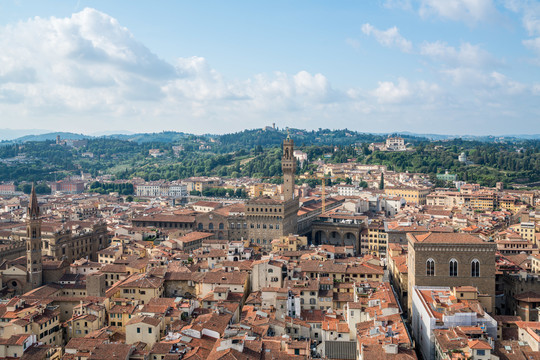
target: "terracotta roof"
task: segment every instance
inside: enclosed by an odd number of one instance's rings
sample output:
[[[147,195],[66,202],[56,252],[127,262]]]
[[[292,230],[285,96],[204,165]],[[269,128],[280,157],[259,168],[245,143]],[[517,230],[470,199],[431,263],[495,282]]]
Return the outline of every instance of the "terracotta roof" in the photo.
[[[126,326],[141,323],[147,324],[155,327],[159,325],[161,323],[161,319],[147,316],[139,316],[132,318],[126,325]]]
[[[485,350],[491,350],[491,346],[484,340],[472,340],[468,342],[468,345],[470,349]]]
[[[514,296],[515,299],[519,301],[530,302],[540,302],[540,294],[536,292],[530,291],[529,291]]]
[[[188,242],[192,241],[205,239],[214,236],[214,234],[213,233],[201,232],[193,231],[179,238],[175,239],[174,240],[182,242]]]
[[[480,238],[476,236],[464,233],[434,233],[430,232],[425,234],[407,234],[408,238],[414,243],[437,244],[482,244],[487,243]]]

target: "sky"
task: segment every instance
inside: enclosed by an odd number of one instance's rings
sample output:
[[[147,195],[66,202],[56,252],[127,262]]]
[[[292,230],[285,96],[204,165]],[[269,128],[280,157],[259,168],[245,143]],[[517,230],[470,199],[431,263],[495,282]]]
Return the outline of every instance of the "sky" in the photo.
[[[409,131],[419,133],[492,135],[540,133],[540,0],[358,0],[323,1],[313,0],[231,1],[45,0],[1,0],[0,5],[0,129],[41,129],[82,133],[182,131],[192,133],[227,133],[275,124],[279,127],[347,129],[376,133]]]

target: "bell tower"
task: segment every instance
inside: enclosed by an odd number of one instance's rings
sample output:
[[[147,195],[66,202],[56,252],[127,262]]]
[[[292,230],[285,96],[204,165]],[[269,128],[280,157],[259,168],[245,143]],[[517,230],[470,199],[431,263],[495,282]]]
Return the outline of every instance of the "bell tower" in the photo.
[[[42,286],[42,257],[41,248],[42,244],[41,239],[41,221],[39,208],[34,186],[32,188],[29,205],[27,211],[27,236],[26,240],[27,256],[27,273],[28,279],[27,284],[31,290],[32,289]]]
[[[294,198],[295,172],[296,174],[296,160],[293,155],[294,149],[294,141],[291,139],[289,133],[283,143],[282,169],[283,175],[283,194],[285,200],[290,200]]]

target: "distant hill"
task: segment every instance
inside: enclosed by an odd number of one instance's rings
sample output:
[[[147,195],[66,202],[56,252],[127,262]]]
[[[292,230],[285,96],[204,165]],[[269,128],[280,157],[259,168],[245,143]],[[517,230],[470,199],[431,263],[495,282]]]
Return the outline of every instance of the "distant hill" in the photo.
[[[0,129],[0,141],[3,140],[12,140],[25,136],[33,134],[42,134],[50,132],[49,130],[39,129]]]
[[[114,137],[121,139],[133,141],[140,143],[152,142],[169,143],[176,142],[185,138],[192,135],[179,132],[166,131],[168,132],[152,133],[142,133],[127,135],[111,135]]]
[[[45,141],[56,140],[57,135],[60,135],[61,139],[80,140],[80,139],[91,138],[90,136],[86,135],[67,132],[53,132],[49,133],[35,135],[28,135],[15,139],[16,142],[40,141]]]
[[[423,137],[434,141],[441,140],[457,139],[477,141],[488,142],[492,142],[502,140],[536,140],[540,139],[540,134],[529,134],[507,135],[452,135],[430,134],[423,134],[408,132],[399,132],[399,134],[412,136],[417,137]]]
[[[231,145],[231,151],[233,146],[238,145],[245,148],[253,147],[259,145],[264,147],[279,145],[287,135],[287,130],[279,130],[271,129],[247,129],[239,132],[226,134],[213,134],[195,135],[181,132],[167,131],[152,133],[116,133],[112,131],[104,131],[89,135],[66,132],[53,132],[39,133],[47,130],[0,130],[0,145],[5,145],[22,142],[55,140],[58,134],[63,139],[71,139],[75,140],[82,139],[101,138],[125,140],[140,143],[176,143],[191,138],[205,139],[219,142],[223,145]],[[381,133],[364,133],[346,129],[331,130],[327,129],[312,130],[296,129],[290,129],[289,132],[297,144],[321,144],[344,145],[348,144],[377,142],[384,141],[389,135],[400,135],[408,142],[414,142],[426,140],[439,141],[458,139],[485,142],[494,142],[520,140],[540,140],[540,134],[532,134],[493,136],[422,134],[409,132]],[[27,134],[16,138],[15,134]]]

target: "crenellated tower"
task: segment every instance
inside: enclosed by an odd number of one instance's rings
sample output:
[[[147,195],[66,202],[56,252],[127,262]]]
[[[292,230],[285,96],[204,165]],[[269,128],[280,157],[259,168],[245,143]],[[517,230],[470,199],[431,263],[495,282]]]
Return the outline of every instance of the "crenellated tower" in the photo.
[[[28,279],[27,283],[30,290],[41,286],[43,281],[42,272],[42,257],[41,248],[42,244],[41,239],[41,221],[39,208],[34,186],[32,188],[29,205],[27,211],[27,236],[26,240],[27,258],[27,273]]]
[[[294,198],[295,175],[296,171],[296,160],[293,153],[294,151],[294,141],[288,135],[283,144],[282,168],[283,176],[283,190],[284,200],[290,200]]]

